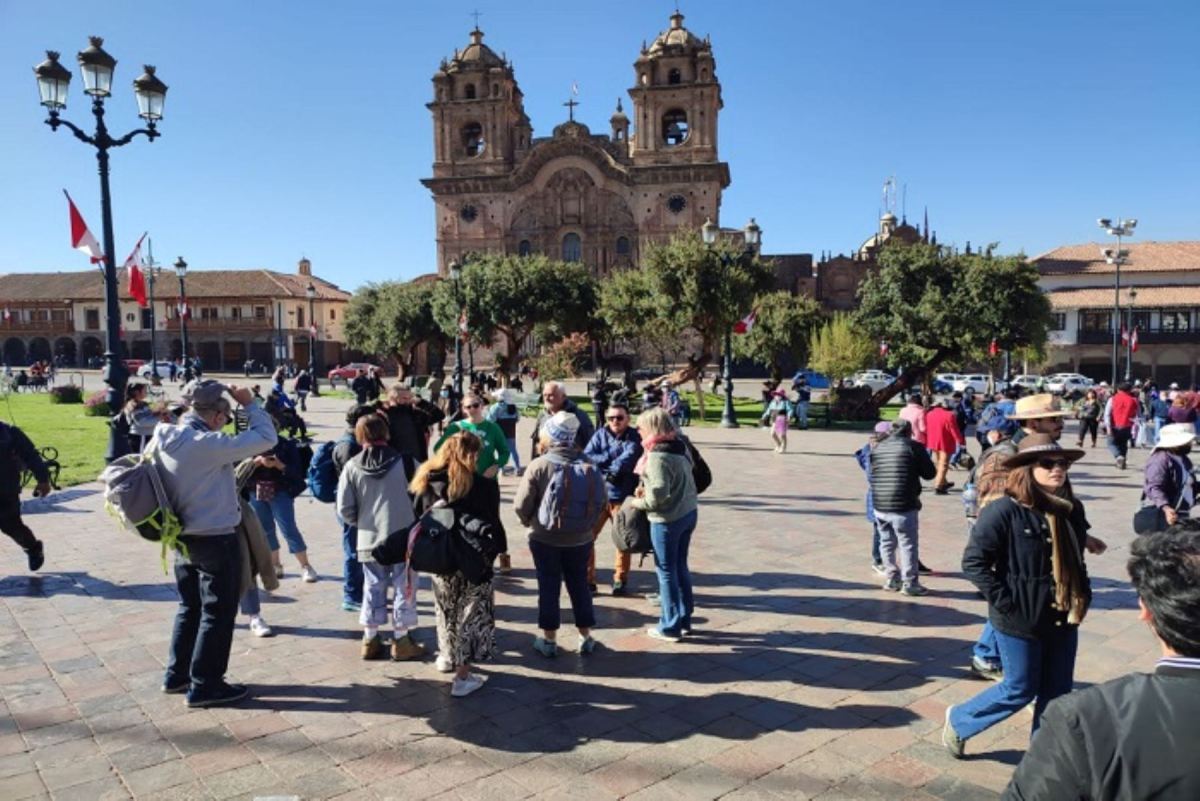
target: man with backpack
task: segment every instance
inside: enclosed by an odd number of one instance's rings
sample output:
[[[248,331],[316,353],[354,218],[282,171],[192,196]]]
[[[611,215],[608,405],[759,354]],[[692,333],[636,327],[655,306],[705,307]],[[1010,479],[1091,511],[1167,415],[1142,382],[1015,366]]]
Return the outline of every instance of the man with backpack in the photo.
[[[0,530],[12,539],[26,552],[29,569],[36,572],[44,563],[44,546],[22,520],[20,503],[21,475],[23,469],[29,469],[33,474],[37,483],[33,493],[35,497],[45,497],[51,490],[49,473],[37,449],[20,428],[0,422]]]
[[[174,568],[180,600],[162,692],[170,694],[186,693],[188,708],[233,704],[246,696],[247,687],[225,682],[240,591],[242,554],[235,530],[241,519],[233,464],[273,448],[278,438],[270,416],[256,404],[249,389],[227,386],[215,381],[198,381],[191,387],[190,410],[177,425],[160,424],[150,447],[155,449],[165,493],[184,527]],[[221,430],[233,420],[232,406],[225,393],[246,409],[247,430],[231,436]]]

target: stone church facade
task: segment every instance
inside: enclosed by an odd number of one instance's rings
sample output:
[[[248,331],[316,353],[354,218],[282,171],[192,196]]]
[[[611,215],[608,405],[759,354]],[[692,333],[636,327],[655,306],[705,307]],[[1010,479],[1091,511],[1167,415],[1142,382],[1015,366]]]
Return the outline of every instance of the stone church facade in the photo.
[[[721,194],[730,182],[729,165],[718,158],[718,118],[723,102],[710,40],[697,37],[683,26],[683,14],[674,13],[667,28],[634,61],[634,86],[629,91],[631,119],[619,99],[607,134],[595,134],[572,117],[554,128],[552,137],[535,137],[512,65],[484,43],[481,30],[472,31],[469,45],[441,64],[433,78],[433,100],[427,104],[433,119],[434,147],[433,176],[422,182],[433,194],[436,211],[438,274],[446,276],[450,262],[469,260],[471,253],[489,251],[523,255],[542,254],[553,259],[584,262],[597,277],[636,263],[650,244],[664,241],[679,230],[698,231],[708,217],[719,223]]]

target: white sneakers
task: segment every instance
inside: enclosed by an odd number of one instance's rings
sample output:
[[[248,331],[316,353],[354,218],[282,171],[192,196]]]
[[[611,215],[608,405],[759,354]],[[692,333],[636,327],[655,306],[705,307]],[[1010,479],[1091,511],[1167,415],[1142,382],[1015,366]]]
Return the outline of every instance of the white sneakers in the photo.
[[[316,583],[319,579],[319,575],[311,565],[307,565],[302,568],[301,575],[303,581],[307,583]]]
[[[465,679],[455,678],[452,683],[451,695],[454,697],[464,697],[474,692],[482,687],[487,680],[487,676],[471,673]]]
[[[450,658],[439,653],[435,660],[435,666],[438,671],[442,673],[449,673],[454,671],[455,667]]]
[[[273,631],[267,623],[258,615],[251,617],[249,624],[250,631],[254,636],[264,638],[273,636]]]

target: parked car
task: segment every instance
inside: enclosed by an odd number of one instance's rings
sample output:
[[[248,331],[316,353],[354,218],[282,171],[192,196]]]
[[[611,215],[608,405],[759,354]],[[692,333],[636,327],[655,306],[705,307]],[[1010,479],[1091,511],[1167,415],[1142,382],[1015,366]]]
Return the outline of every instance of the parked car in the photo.
[[[160,379],[169,379],[171,374],[171,367],[169,361],[161,360],[155,364],[156,371],[150,363],[143,364],[137,371],[137,375],[142,378],[150,378],[154,371]]]
[[[1077,373],[1058,373],[1047,377],[1045,384],[1045,391],[1069,397],[1085,394],[1088,389],[1094,386],[1094,380]]]
[[[1031,392],[1035,392],[1043,384],[1045,380],[1042,376],[1025,374],[1017,376],[1013,379],[1012,384],[1025,390]]]
[[[329,369],[327,377],[331,385],[340,380],[347,383],[355,377],[360,369],[368,372],[373,369],[381,369],[375,364],[353,362],[330,370]]]
[[[881,370],[865,370],[854,374],[851,380],[853,387],[868,386],[874,393],[889,386],[895,381],[895,377]]]
[[[961,374],[955,373],[937,373],[934,377],[934,383],[940,381],[952,386],[953,383],[963,377]]]
[[[806,368],[798,371],[793,377],[793,382],[800,377],[805,378],[810,389],[828,389],[831,384],[829,377],[821,373]]]
[[[935,376],[935,377],[931,382],[931,388],[933,393],[939,395],[946,395],[951,394],[954,390],[951,382]]]
[[[954,391],[960,392],[964,392],[969,388],[976,393],[984,393],[988,391],[989,387],[989,376],[986,374],[964,374],[952,383]],[[992,391],[1002,391],[1007,387],[1007,383],[1000,379],[995,379],[990,382],[994,384]]]

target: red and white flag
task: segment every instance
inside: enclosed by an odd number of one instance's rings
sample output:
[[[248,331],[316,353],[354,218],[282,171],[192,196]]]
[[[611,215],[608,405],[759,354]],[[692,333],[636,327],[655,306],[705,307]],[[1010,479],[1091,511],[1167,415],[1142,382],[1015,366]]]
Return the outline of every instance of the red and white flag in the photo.
[[[129,295],[137,301],[140,307],[145,308],[148,304],[145,281],[142,270],[141,245],[147,234],[144,233],[125,262],[124,267],[128,270],[129,278]]]
[[[466,312],[465,309],[460,314],[458,325],[460,335],[464,340],[468,337],[469,331]]]
[[[189,306],[185,298],[181,297],[177,305],[177,311],[180,318],[190,319],[191,317]]]
[[[64,188],[64,194],[67,198],[69,205],[69,212],[71,235],[71,247],[78,250],[90,256],[91,263],[96,264],[104,262],[104,255],[99,244],[88,228],[76,206]]]
[[[11,313],[9,308],[5,307],[3,310],[3,319],[7,322],[11,320]]]
[[[752,310],[746,317],[735,323],[733,330],[734,334],[746,334],[752,329],[756,322],[757,316],[757,310]]]
[[[990,343],[988,352],[990,356],[996,356],[999,351],[998,343],[996,339],[992,339]]]
[[[1130,340],[1129,344],[1131,351],[1136,353],[1138,349],[1138,327],[1135,325],[1130,336]]]
[[[1129,332],[1124,325],[1122,325],[1121,332],[1121,341],[1122,345],[1129,345]]]
[[[886,340],[880,340],[879,351],[880,355],[886,357],[889,352],[889,346]]]

